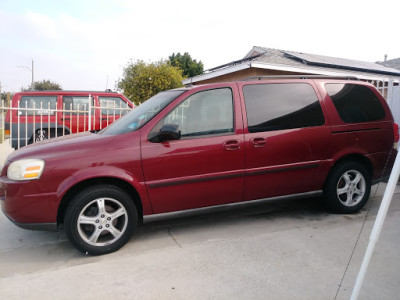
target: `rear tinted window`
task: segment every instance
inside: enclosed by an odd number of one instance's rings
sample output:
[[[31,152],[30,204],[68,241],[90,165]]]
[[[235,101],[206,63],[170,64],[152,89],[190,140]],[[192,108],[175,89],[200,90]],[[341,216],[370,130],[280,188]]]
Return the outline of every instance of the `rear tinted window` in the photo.
[[[324,116],[318,99],[313,88],[309,84],[296,83],[291,84],[272,84],[248,85],[244,86],[243,90],[245,101],[248,123],[249,132],[257,132],[278,130],[316,126],[320,126],[324,124]]]
[[[326,84],[325,87],[337,110],[342,120],[347,123],[355,123],[375,121],[385,118],[385,111],[375,93],[369,88],[363,85],[351,84]]]

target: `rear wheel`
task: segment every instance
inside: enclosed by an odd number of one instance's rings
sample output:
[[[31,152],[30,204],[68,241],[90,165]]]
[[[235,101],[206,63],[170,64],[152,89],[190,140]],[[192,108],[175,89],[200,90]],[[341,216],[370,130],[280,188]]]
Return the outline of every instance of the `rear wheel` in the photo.
[[[56,129],[50,129],[50,131],[46,128],[44,129],[40,129],[35,131],[35,143],[38,142],[45,140],[47,140],[50,138],[59,137],[70,134],[66,131],[61,129],[54,130]],[[33,142],[33,134],[31,138],[28,142],[28,144],[32,144]]]
[[[65,228],[67,236],[71,243],[79,250],[92,255],[97,255],[110,253],[119,249],[128,242],[137,224],[138,216],[136,208],[131,199],[124,191],[114,186],[109,185],[103,186],[90,187],[78,194],[72,201],[68,207],[65,216]]]
[[[370,194],[371,186],[371,176],[365,166],[357,162],[352,161],[348,161],[339,164],[333,168],[326,182],[324,190],[324,201],[327,207],[334,212],[339,213],[354,213],[360,210],[367,202]]]

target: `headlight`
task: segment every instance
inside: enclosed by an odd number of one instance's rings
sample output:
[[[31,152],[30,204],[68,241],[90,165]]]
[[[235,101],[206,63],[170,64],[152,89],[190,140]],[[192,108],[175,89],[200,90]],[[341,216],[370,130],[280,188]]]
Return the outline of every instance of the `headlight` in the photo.
[[[7,176],[9,179],[18,181],[39,179],[43,171],[45,164],[43,160],[39,159],[23,159],[11,163],[9,167],[8,166]]]

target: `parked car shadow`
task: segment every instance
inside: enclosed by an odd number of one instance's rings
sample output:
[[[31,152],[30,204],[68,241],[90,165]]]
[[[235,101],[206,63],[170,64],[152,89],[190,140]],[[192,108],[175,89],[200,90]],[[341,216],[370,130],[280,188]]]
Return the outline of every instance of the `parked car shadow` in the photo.
[[[148,239],[152,234],[160,231],[171,230],[178,231],[196,229],[201,230],[202,227],[211,227],[215,228],[219,226],[233,225],[258,220],[266,220],[272,222],[279,221],[285,219],[318,221],[322,220],[331,215],[326,210],[323,205],[320,197],[310,197],[308,198],[291,198],[275,200],[260,200],[244,203],[231,204],[227,205],[177,212],[145,217],[144,222],[138,229],[131,240],[133,242],[142,238]]]

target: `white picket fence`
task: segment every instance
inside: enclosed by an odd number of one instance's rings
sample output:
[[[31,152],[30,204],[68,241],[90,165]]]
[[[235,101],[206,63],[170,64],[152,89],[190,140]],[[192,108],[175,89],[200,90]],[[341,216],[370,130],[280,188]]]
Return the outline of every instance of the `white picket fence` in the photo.
[[[376,87],[386,100],[392,112],[394,119],[396,123],[400,124],[400,88],[399,79],[395,80],[396,79],[390,79],[386,81],[368,81]]]
[[[66,109],[65,104],[61,110],[56,107],[51,108],[48,102],[48,107],[44,107],[42,102],[39,107],[35,107],[35,102],[32,107],[27,108],[27,102],[25,107],[15,107],[7,106],[3,99],[0,107],[0,144],[6,141],[15,148],[19,148],[28,144],[55,137],[92,130],[101,130],[128,112],[132,110],[128,105],[118,106],[110,104],[106,107],[96,106],[92,106],[89,100],[89,104],[81,107],[77,105],[76,109]]]
[[[400,85],[398,82],[394,84],[394,81],[389,81],[388,92],[387,100],[390,107],[396,123],[400,124]]]

